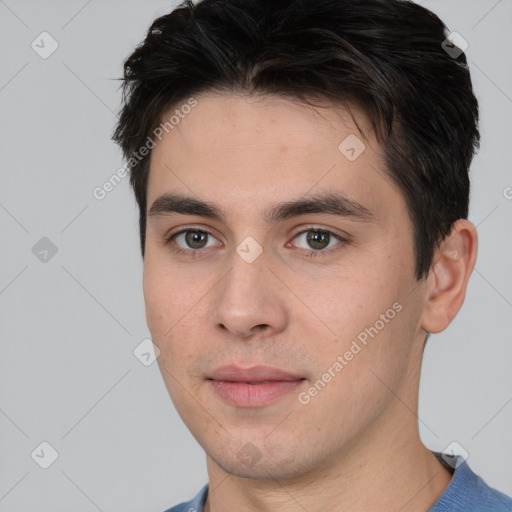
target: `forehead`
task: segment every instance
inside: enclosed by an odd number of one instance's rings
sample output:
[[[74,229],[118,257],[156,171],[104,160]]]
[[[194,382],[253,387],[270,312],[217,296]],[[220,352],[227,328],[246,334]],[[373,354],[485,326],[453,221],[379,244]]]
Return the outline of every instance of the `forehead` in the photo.
[[[325,102],[315,106],[275,96],[248,96],[221,94],[209,94],[195,97],[196,105],[190,109],[184,109],[177,124],[163,133],[152,152],[148,190],[148,207],[164,192],[174,192],[195,196],[201,199],[214,199],[237,207],[248,202],[261,204],[287,200],[319,191],[332,190],[349,196],[361,204],[367,204],[369,210],[378,209],[378,203],[391,199],[385,194],[395,193],[385,171],[385,162],[382,151],[371,130],[371,124],[363,112],[354,106],[350,106],[350,113],[344,106]],[[179,104],[163,117],[163,121],[180,109]]]
[[[181,115],[179,119],[174,113],[179,113],[186,103],[174,107],[161,118],[163,123],[172,116],[174,126],[163,134],[164,138],[171,133],[184,145],[208,147],[210,151],[215,148],[223,151],[236,146],[252,146],[263,143],[276,151],[295,144],[305,148],[332,146],[345,131],[356,134],[361,138],[368,137],[368,142],[373,142],[371,123],[361,109],[353,104],[335,104],[326,100],[315,99],[314,106],[295,99],[271,95],[246,95],[222,93],[209,93],[195,97],[196,106]],[[366,135],[359,133],[360,127]],[[322,138],[324,144],[318,144]]]

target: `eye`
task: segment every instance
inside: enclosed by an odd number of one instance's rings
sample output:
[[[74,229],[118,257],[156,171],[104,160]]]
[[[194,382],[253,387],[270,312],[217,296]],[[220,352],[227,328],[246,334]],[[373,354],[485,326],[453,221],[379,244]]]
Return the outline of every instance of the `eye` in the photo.
[[[342,244],[348,240],[340,236],[329,231],[314,228],[310,228],[296,235],[293,240],[299,240],[299,243],[294,242],[294,245],[300,247],[302,244],[302,248],[308,251],[308,256],[316,256],[316,253],[321,253],[330,252],[331,248]]]
[[[167,242],[174,242],[179,247],[178,251],[194,251],[217,245],[216,243],[209,243],[209,237],[213,241],[219,242],[209,233],[198,229],[186,229],[174,234],[168,238]]]

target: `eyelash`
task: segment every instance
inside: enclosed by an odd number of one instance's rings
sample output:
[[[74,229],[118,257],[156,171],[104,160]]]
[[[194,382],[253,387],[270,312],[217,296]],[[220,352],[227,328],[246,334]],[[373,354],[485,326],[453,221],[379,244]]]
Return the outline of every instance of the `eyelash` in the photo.
[[[328,249],[306,251],[305,258],[314,258],[323,257],[332,253],[333,251],[340,250],[343,245],[350,240],[328,230],[322,229],[312,226],[308,226],[307,228],[295,234],[292,239],[293,240],[301,235],[309,232],[313,232],[327,234],[336,239],[339,243]],[[184,233],[193,232],[203,233],[214,238],[212,234],[207,231],[199,229],[196,227],[187,227],[165,238],[165,245],[173,245],[175,238]],[[188,255],[194,258],[201,252],[201,249],[184,249],[178,246],[175,246],[170,248],[174,253],[182,255]]]

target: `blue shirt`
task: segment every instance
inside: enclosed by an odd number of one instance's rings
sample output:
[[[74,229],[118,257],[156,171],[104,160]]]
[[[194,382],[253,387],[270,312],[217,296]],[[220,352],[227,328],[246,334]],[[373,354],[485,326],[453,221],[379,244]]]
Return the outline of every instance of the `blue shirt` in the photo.
[[[478,476],[470,469],[469,465],[458,456],[452,478],[448,486],[429,512],[512,512],[512,498],[488,486],[482,478]],[[164,512],[204,512],[204,505],[206,501],[209,485],[205,485],[192,501],[180,504]],[[440,458],[440,454],[434,454],[447,466]]]

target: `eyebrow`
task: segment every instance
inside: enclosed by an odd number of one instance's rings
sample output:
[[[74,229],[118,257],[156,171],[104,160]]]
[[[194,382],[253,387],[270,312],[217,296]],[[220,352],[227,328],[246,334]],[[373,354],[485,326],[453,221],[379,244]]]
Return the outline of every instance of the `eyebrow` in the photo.
[[[320,213],[346,217],[356,221],[370,222],[375,221],[376,216],[374,212],[356,201],[340,193],[325,193],[274,204],[265,211],[263,217],[267,223],[275,222],[310,213]],[[179,194],[166,193],[156,199],[148,211],[148,217],[166,216],[171,214],[194,215],[225,223],[226,218],[224,211],[220,206],[210,202]]]

